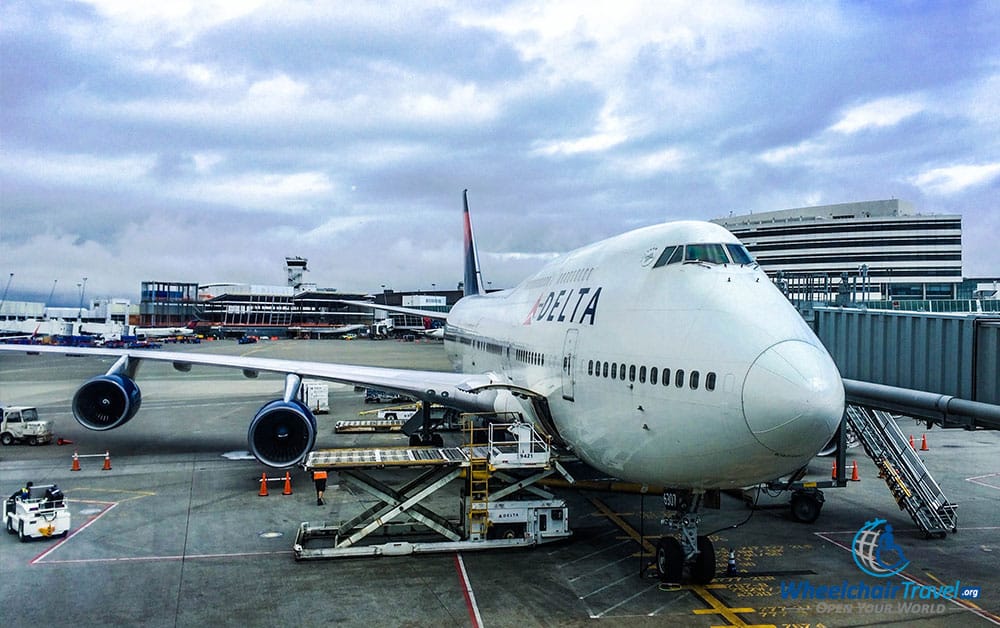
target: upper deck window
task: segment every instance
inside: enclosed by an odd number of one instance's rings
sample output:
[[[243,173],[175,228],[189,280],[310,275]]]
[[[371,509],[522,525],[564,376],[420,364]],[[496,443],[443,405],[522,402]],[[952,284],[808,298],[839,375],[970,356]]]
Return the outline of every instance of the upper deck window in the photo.
[[[722,244],[689,244],[685,246],[684,262],[704,262],[716,264],[725,264],[729,262],[729,259]]]
[[[743,265],[754,263],[754,260],[744,246],[740,244],[725,244],[734,263]]]

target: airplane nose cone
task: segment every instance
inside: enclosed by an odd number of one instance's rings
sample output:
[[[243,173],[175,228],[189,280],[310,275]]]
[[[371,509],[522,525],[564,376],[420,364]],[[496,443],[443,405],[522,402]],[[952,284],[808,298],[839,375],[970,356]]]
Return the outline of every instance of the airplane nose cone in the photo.
[[[815,455],[835,432],[842,418],[845,400],[843,384],[838,369],[828,354],[823,350],[801,340],[790,340],[781,342],[765,350],[750,367],[743,386],[743,408],[746,422],[752,434],[762,445],[782,456]]]

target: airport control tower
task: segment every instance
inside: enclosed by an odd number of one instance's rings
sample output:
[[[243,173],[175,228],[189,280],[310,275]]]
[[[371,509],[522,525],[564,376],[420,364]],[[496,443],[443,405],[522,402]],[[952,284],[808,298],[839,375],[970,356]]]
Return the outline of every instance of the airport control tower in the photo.
[[[297,290],[301,290],[308,284],[304,281],[305,275],[308,271],[307,264],[307,258],[295,257],[286,257],[287,285]]]

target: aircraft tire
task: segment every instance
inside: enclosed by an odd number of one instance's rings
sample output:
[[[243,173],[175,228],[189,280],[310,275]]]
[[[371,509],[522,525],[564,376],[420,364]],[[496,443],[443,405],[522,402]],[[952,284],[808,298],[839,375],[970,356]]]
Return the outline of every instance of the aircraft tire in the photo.
[[[662,583],[680,585],[684,564],[684,555],[679,542],[675,537],[665,536],[658,541],[656,552],[656,569]]]
[[[814,497],[807,495],[794,495],[791,501],[791,513],[793,518],[797,521],[803,523],[814,523],[820,514],[822,503]]]
[[[714,546],[710,539],[706,536],[698,536],[697,539],[698,554],[691,568],[691,579],[694,584],[705,585],[710,583],[714,579],[716,568],[716,559]]]

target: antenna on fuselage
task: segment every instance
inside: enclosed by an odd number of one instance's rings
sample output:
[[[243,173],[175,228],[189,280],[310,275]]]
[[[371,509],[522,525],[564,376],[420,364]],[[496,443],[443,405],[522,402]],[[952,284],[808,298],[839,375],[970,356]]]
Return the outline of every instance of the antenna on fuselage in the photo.
[[[465,249],[464,290],[464,296],[476,295],[481,294],[482,277],[479,264],[479,260],[470,215],[468,199],[468,191],[466,188],[463,192],[464,216],[464,245]]]

